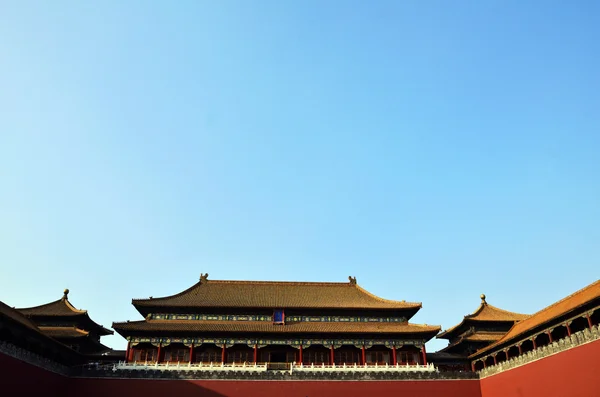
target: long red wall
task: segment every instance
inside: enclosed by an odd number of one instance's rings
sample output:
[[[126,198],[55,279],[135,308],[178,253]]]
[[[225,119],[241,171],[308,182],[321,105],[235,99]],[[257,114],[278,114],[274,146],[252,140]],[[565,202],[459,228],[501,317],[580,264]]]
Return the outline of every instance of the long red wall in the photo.
[[[472,380],[410,381],[195,381],[173,380],[146,380],[84,379],[72,379],[70,383],[68,397],[105,397],[109,395],[120,395],[149,397],[171,395],[182,397],[192,396],[215,397],[324,397],[407,396],[416,397],[481,397],[479,380]]]
[[[600,340],[598,340],[522,366],[480,380],[481,385],[482,397],[600,397]]]
[[[53,373],[0,353],[0,394],[5,395],[1,391],[8,392],[6,396],[36,396],[59,397],[64,397],[65,387],[69,379],[58,374]]]

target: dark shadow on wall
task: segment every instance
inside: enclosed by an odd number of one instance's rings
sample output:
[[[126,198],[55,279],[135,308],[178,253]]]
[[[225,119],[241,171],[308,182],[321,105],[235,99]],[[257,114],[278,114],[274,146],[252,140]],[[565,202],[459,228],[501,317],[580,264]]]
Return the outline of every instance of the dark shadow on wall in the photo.
[[[186,397],[190,396],[217,397],[221,396],[232,397],[344,397],[387,396],[436,397],[481,397],[478,380],[451,381],[246,381],[224,380],[161,380],[139,379],[110,379],[74,378],[69,381],[67,397],[91,397],[124,396],[139,397],[169,396]]]
[[[69,380],[67,393],[60,397],[83,397],[131,396],[158,397],[171,396],[184,397],[191,396],[214,397],[225,397],[225,395],[190,381],[176,380],[109,379],[95,379],[73,378]]]

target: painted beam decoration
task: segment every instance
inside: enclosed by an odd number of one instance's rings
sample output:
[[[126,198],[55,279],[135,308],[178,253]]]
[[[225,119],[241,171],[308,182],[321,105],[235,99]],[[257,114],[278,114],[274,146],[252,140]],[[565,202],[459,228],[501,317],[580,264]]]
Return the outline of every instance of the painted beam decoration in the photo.
[[[148,319],[157,320],[175,320],[208,321],[264,321],[273,322],[273,316],[269,315],[230,315],[208,314],[150,314]],[[407,317],[376,317],[354,316],[293,316],[285,315],[285,322],[385,322],[402,323],[407,321]]]
[[[224,345],[228,348],[236,344],[245,345],[252,347],[256,346],[260,348],[267,346],[290,346],[298,348],[301,346],[305,348],[315,345],[323,346],[329,348],[333,346],[336,349],[346,345],[350,346],[370,348],[375,345],[382,345],[390,348],[394,347],[399,348],[408,345],[420,348],[424,345],[424,340],[407,340],[401,339],[397,340],[371,339],[252,339],[230,338],[157,338],[129,337],[128,340],[133,347],[141,343],[149,343],[155,346],[159,346],[166,347],[173,343],[180,343],[189,347],[193,346],[197,347],[203,344],[213,344],[220,347]]]

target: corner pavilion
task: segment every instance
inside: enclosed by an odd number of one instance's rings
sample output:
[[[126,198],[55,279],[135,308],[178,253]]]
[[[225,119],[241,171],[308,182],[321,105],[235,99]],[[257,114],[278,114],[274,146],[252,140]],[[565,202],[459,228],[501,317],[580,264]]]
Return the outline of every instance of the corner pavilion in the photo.
[[[198,282],[183,292],[163,298],[134,299],[132,303],[145,320],[113,323],[113,328],[128,341],[126,357],[128,362],[165,363],[292,363],[307,365],[397,365],[426,364],[425,343],[441,331],[439,326],[413,324],[408,321],[423,307],[421,303],[387,300],[376,296],[361,288],[352,276],[346,283],[306,282],[232,281],[208,280],[208,274],[203,274]]]

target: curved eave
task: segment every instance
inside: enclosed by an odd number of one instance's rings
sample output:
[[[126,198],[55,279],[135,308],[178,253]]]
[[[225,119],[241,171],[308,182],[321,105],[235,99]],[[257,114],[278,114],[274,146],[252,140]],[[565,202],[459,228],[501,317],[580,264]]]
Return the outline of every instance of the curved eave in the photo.
[[[409,319],[422,307],[422,303],[390,300],[378,297],[354,283],[285,282],[251,281],[205,280],[200,281],[183,291],[174,295],[164,297],[144,299],[132,299],[132,305],[144,316],[152,312],[162,312],[166,308],[191,310],[227,308],[262,309],[280,307],[287,309],[363,310],[371,310],[404,312]],[[242,288],[251,288],[255,295],[250,292],[248,301],[240,301],[237,297],[228,299],[215,299],[216,290],[223,289],[225,296],[231,297],[231,285],[238,285]],[[295,294],[287,294],[280,291],[274,292],[279,287],[284,289],[288,288]],[[329,295],[328,299],[322,298],[323,302],[312,298],[321,296],[325,291]],[[331,287],[339,289],[339,295],[332,296]],[[206,292],[202,292],[203,284],[211,288]],[[297,299],[299,295],[306,294],[307,299]],[[353,288],[352,292],[347,296],[347,288]],[[273,294],[272,301],[264,297]],[[306,293],[310,288],[314,288],[309,294]],[[202,293],[206,301],[202,303]],[[319,291],[319,287],[328,288]]]
[[[169,333],[178,334],[195,333],[240,333],[287,335],[295,334],[378,334],[419,335],[428,340],[437,334],[441,327],[437,326],[406,323],[373,323],[367,322],[361,323],[337,322],[308,322],[288,323],[284,325],[275,325],[269,322],[237,321],[206,321],[184,320],[180,321],[172,320],[144,320],[140,321],[113,323],[113,328],[121,335],[125,337],[135,334],[146,334]]]

